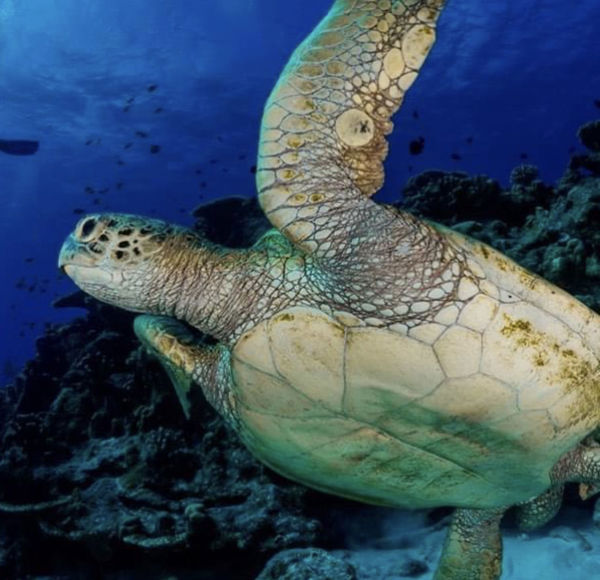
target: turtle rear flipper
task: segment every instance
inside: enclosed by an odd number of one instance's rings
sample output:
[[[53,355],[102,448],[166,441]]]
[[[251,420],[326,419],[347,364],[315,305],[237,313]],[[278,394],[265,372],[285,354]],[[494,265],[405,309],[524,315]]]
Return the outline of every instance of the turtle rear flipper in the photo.
[[[500,578],[502,558],[502,541],[500,531],[500,523],[506,508],[474,509],[458,508],[455,512],[445,542],[439,566],[433,580],[495,580]]]
[[[552,486],[545,492],[518,507],[516,515],[518,525],[520,529],[526,532],[534,530],[544,525],[554,518],[558,512],[562,504],[564,492],[564,484],[560,483]]]
[[[138,338],[150,353],[157,358],[167,373],[173,385],[185,416],[189,419],[192,408],[190,396],[195,384],[199,385],[209,403],[228,420],[232,419],[232,405],[228,395],[230,386],[229,359],[229,351],[222,345],[208,346],[199,341],[196,335],[184,324],[172,318],[162,316],[142,315],[137,317],[134,322],[134,330]]]

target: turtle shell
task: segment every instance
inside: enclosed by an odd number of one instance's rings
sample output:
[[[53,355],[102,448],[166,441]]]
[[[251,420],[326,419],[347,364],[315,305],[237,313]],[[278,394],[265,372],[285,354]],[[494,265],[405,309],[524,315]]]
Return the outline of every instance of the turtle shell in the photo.
[[[414,327],[405,333],[358,324],[351,326],[312,307],[294,307],[281,312],[242,335],[232,350],[233,394],[242,440],[257,457],[280,474],[317,489],[374,504],[402,507],[425,507],[441,505],[484,507],[511,505],[538,495],[550,485],[549,472],[557,459],[598,425],[600,417],[600,382],[597,359],[578,333],[547,310],[512,296],[508,302],[481,292],[460,310],[452,305],[438,315],[437,322]]]

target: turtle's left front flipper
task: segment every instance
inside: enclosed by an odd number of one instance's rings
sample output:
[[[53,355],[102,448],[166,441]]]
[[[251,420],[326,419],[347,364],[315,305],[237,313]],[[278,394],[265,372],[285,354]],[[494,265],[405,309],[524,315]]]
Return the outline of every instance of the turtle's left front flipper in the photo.
[[[337,265],[348,253],[346,245],[352,243],[352,255],[356,253],[355,243],[365,238],[370,242],[373,230],[380,237],[382,229],[391,218],[388,213],[367,199],[379,190],[383,182],[383,162],[387,154],[386,135],[392,131],[391,117],[401,105],[405,94],[416,78],[435,39],[435,26],[446,0],[335,0],[330,11],[310,35],[295,51],[268,100],[262,122],[256,179],[260,203],[269,220],[296,245],[322,259],[333,259]]]
[[[172,382],[186,417],[189,418],[191,408],[190,393],[195,383],[199,385],[209,403],[228,421],[233,420],[233,403],[229,396],[231,383],[229,356],[229,350],[222,345],[208,346],[199,341],[196,335],[184,324],[172,318],[159,316],[141,315],[136,318],[134,324],[135,333],[147,350],[158,359],[166,371]]]

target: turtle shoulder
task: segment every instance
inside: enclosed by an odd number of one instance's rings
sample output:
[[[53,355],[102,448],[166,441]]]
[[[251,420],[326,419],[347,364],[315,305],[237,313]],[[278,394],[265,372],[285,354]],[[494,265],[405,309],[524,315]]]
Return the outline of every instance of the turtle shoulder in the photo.
[[[263,252],[274,257],[278,256],[282,257],[289,256],[298,251],[290,241],[278,230],[274,228],[270,228],[253,244],[252,248],[253,250]]]

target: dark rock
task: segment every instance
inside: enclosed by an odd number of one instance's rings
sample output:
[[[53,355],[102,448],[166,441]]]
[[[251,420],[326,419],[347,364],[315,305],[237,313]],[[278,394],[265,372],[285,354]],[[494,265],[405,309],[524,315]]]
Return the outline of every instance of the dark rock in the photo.
[[[77,290],[67,295],[60,297],[53,302],[53,306],[56,308],[79,308],[88,309],[92,308],[95,301],[81,290]]]
[[[428,171],[410,178],[403,191],[403,207],[416,214],[444,223],[468,220],[477,220],[490,214],[490,208],[499,207],[501,188],[495,181],[482,176],[471,178],[466,173],[454,172]]]
[[[588,153],[572,155],[567,171],[559,183],[559,188],[568,189],[579,183],[585,175],[600,176],[600,119],[586,124],[581,127],[578,132],[578,136],[582,144],[588,149]]]
[[[201,232],[211,241],[230,247],[246,247],[256,242],[261,235],[271,227],[259,206],[257,198],[230,197],[216,200],[199,206],[193,211],[193,215],[196,219],[196,229]]]
[[[421,561],[412,559],[403,563],[402,567],[399,572],[399,575],[403,577],[413,578],[417,578],[428,572],[429,568],[428,568],[427,564]]]
[[[510,176],[510,180],[511,186],[529,186],[539,178],[539,171],[537,167],[532,165],[520,165],[513,169]]]
[[[582,169],[587,171],[594,175],[600,175],[600,153],[592,153],[587,155],[576,155],[572,157],[569,166],[570,170],[577,172]]]
[[[588,123],[579,128],[577,135],[583,145],[592,152],[600,152],[600,120],[596,120]]]
[[[292,549],[281,552],[272,558],[256,580],[357,580],[356,569],[349,563],[321,549],[308,548],[306,549]]]

